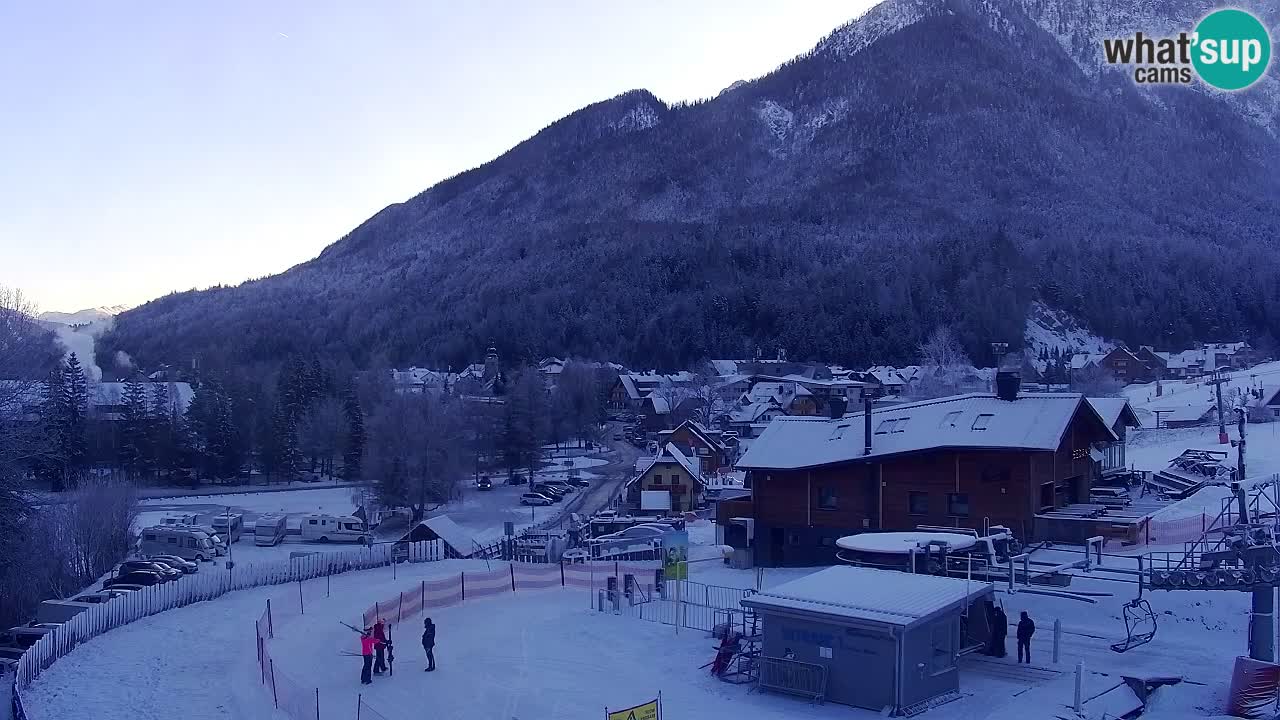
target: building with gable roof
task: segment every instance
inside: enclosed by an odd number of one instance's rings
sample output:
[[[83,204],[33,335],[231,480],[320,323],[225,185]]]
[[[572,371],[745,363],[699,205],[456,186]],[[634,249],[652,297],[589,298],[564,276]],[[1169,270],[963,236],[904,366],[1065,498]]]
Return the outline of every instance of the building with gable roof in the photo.
[[[757,564],[768,566],[827,564],[835,561],[835,540],[844,535],[870,531],[911,529],[923,524],[980,529],[1002,524],[1024,539],[1040,539],[1048,523],[1039,523],[1036,516],[1087,500],[1097,471],[1089,450],[1097,443],[1117,441],[1116,435],[1082,394],[1020,392],[1016,373],[1000,373],[996,393],[972,393],[845,414],[837,418],[777,417],[753,443],[736,466],[749,472],[752,498],[729,505],[725,512],[749,528],[748,542]]]

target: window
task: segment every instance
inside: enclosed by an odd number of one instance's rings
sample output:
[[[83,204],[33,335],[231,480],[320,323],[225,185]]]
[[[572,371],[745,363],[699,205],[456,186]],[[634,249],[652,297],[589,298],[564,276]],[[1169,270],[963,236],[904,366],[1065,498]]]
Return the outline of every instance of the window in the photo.
[[[881,421],[875,432],[877,434],[897,433],[905,431],[905,426],[909,419],[907,416],[902,418],[894,418]]]
[[[151,534],[149,533],[144,535],[144,540],[149,541],[156,541],[156,536],[155,534]]]
[[[961,493],[950,493],[948,496],[948,515],[957,516],[968,516],[970,513],[969,499],[967,494]]]
[[[993,414],[986,413],[977,415],[971,427],[972,430],[984,430],[988,429],[991,420],[994,416]]]
[[[177,544],[177,542],[178,538],[172,536],[167,538],[167,542],[170,544]]]
[[[950,671],[955,667],[955,631],[952,621],[948,620],[934,624],[931,633],[931,672],[936,675]]]
[[[946,414],[939,425],[940,428],[952,428],[956,427],[957,420],[962,413],[962,411],[951,411]]]
[[[928,493],[912,491],[908,493],[908,497],[909,513],[913,515],[927,515],[929,511],[928,504]]]
[[[845,432],[851,425],[850,423],[842,423],[837,425],[828,440],[836,440],[843,439]],[[1276,409],[1278,413],[1280,413],[1280,409]]]
[[[655,474],[653,477],[653,483],[656,485],[663,485],[663,474]]]
[[[818,508],[826,510],[835,510],[838,506],[836,493],[833,488],[823,487],[818,488]]]
[[[317,519],[311,519],[308,521],[310,525],[314,525],[318,524],[318,523]]]

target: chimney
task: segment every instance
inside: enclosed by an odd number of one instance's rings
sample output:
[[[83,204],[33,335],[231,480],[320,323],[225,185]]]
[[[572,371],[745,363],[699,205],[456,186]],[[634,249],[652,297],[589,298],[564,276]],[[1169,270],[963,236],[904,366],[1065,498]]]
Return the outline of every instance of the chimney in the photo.
[[[873,400],[868,397],[864,399],[864,455],[870,455],[872,450],[872,412]]]
[[[843,417],[847,408],[847,402],[845,398],[841,396],[831,396],[828,401],[829,418],[834,419],[839,419]]]
[[[1016,401],[1019,392],[1021,381],[1020,367],[1012,362],[1002,362],[996,374],[996,394],[999,399],[1007,401]]]

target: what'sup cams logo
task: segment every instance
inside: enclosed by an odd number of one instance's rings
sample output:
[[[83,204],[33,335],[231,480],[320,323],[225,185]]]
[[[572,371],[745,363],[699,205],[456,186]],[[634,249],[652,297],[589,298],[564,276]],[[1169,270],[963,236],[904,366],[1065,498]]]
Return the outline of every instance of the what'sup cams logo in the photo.
[[[1259,80],[1268,67],[1271,57],[1271,38],[1264,24],[1251,13],[1237,9],[1219,9],[1204,17],[1192,32],[1183,32],[1173,37],[1150,37],[1139,31],[1130,37],[1104,39],[1103,43],[1106,62],[1113,65],[1132,65],[1134,81],[1141,84],[1190,84],[1196,75],[1208,85],[1221,90],[1232,91],[1245,89]]]

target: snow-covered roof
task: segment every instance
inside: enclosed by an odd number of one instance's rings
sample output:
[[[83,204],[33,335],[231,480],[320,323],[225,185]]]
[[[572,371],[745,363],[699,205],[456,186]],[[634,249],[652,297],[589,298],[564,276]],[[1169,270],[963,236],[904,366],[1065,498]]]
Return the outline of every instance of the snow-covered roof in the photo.
[[[1129,404],[1126,398],[1091,398],[1087,400],[1109,428],[1114,428],[1117,422],[1127,410],[1126,425],[1136,427],[1141,425]]]
[[[626,482],[628,487],[637,481],[655,465],[662,463],[678,463],[696,483],[703,484],[700,472],[697,463],[686,456],[672,443],[667,443],[658,456],[637,459],[635,467],[636,475]]]
[[[723,359],[719,360],[711,360],[710,363],[717,374],[723,377],[737,374],[738,361],[734,360]]]
[[[734,423],[755,422],[771,410],[782,411],[776,402],[772,400],[759,402],[753,402],[745,406],[738,407],[728,413],[729,421]]]
[[[1216,412],[1216,407],[1206,401],[1204,404],[1192,404],[1175,408],[1167,408],[1171,412],[1166,412],[1166,408],[1161,408],[1161,419],[1165,421],[1184,422],[1191,422],[1203,419],[1208,415]]]
[[[437,535],[456,552],[464,557],[472,554],[478,545],[473,535],[453,521],[448,515],[439,515],[434,517],[425,519],[420,522],[418,526],[425,526]]]
[[[717,438],[703,425],[698,421],[690,419],[685,421],[671,432],[677,431],[682,428],[686,428],[701,439],[709,446],[723,450],[724,446],[723,442]]]
[[[1070,361],[1070,368],[1075,370],[1082,369],[1091,365],[1095,365],[1101,362],[1105,355],[1088,353],[1076,353],[1071,356]]]
[[[956,551],[969,549],[976,544],[976,536],[956,533],[912,531],[914,532],[868,532],[839,538],[836,543],[839,548],[856,552],[890,554],[907,554],[912,550],[922,550],[928,548],[931,542],[945,542],[950,550]]]
[[[623,374],[619,376],[619,381],[622,385],[629,399],[635,401],[641,400],[643,396],[640,392],[630,374]]]
[[[778,469],[799,469],[939,448],[1055,450],[1080,406],[1091,408],[1080,394],[1056,393],[1021,393],[1015,401],[1004,401],[989,393],[975,393],[872,409],[872,453],[864,455],[864,412],[850,413],[839,419],[783,416],[773,420],[736,465],[741,468]],[[1116,439],[1110,428],[1090,409],[1111,439]]]
[[[851,566],[835,566],[783,584],[772,589],[743,599],[740,604],[759,610],[796,611],[861,622],[908,627],[929,620],[950,609],[967,606],[975,600],[994,593],[992,583],[969,581],[964,579]]]

